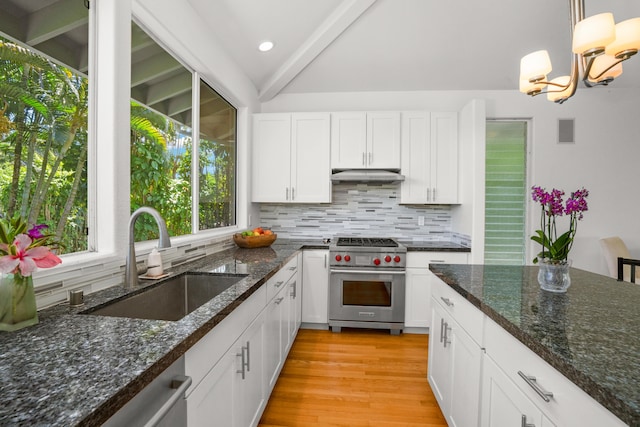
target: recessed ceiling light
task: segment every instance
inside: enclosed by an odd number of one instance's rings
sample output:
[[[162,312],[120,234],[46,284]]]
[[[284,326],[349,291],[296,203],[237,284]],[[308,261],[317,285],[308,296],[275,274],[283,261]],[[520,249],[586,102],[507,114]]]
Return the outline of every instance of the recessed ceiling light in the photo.
[[[258,47],[259,50],[263,52],[266,52],[270,50],[274,47],[274,43],[270,41],[264,41],[263,43],[262,41]]]

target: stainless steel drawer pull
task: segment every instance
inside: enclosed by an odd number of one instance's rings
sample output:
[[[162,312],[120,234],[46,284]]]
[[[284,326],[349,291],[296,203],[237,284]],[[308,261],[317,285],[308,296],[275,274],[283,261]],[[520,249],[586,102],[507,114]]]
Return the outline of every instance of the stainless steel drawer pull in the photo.
[[[276,298],[275,302],[278,306],[284,299],[284,297],[281,297],[277,299]]]
[[[274,285],[275,288],[278,288],[283,285],[284,281],[278,281],[280,282],[276,282]]]
[[[521,420],[522,420],[521,425],[521,427],[535,427],[535,424],[527,423],[527,419],[526,415],[523,414]]]
[[[292,290],[292,291],[290,295],[293,299],[296,299],[297,297],[297,286],[295,281],[291,284]]]
[[[553,398],[553,393],[545,390],[540,387],[536,381],[536,377],[527,375],[522,372],[523,371],[518,371],[518,375],[532,388],[533,388],[536,393],[546,402],[550,402],[550,398]]]
[[[441,318],[441,322],[440,337],[440,341],[442,344],[444,337],[444,327],[445,321],[444,323],[444,318]]]
[[[441,300],[449,307],[455,306],[454,305],[454,304],[449,298],[441,297]]]
[[[448,323],[445,322],[445,326],[444,343],[444,348],[448,347],[447,346],[447,344],[451,344],[451,340],[449,338],[449,332],[453,329],[449,327]]]
[[[247,372],[250,372],[250,343],[248,340],[246,343],[246,355],[247,353],[246,360],[246,364]]]
[[[245,379],[245,375],[246,375],[245,371],[246,363],[245,348],[243,345],[241,348],[241,352],[240,354],[236,353],[236,357],[241,357],[241,369],[237,370],[236,369],[236,373],[240,373],[242,377],[243,381]]]
[[[171,388],[176,390],[172,395],[143,427],[154,427],[158,425],[169,411],[173,408],[177,401],[184,397],[186,391],[192,383],[192,378],[188,376],[178,375],[171,382]]]

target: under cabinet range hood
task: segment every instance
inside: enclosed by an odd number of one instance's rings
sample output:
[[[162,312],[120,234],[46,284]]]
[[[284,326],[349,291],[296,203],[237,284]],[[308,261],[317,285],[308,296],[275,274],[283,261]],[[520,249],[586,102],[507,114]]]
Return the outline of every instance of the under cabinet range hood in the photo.
[[[344,182],[356,182],[389,183],[398,183],[405,180],[405,176],[394,170],[368,169],[351,169],[347,170],[333,170],[331,181],[335,183]]]

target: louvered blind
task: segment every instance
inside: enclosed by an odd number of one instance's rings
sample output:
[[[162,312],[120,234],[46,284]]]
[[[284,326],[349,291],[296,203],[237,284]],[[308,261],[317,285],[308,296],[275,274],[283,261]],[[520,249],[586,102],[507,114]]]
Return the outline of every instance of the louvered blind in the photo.
[[[521,265],[525,264],[525,198],[527,193],[526,188],[526,137],[527,123],[523,121],[488,121],[486,128],[486,172],[485,195],[485,264]]]

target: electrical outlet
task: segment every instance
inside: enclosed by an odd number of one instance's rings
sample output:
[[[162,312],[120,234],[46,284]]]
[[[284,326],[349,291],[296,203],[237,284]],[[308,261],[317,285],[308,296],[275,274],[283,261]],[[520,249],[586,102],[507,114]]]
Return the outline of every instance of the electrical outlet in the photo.
[[[424,226],[424,218],[425,220],[424,216],[418,216],[418,225],[420,226]]]

